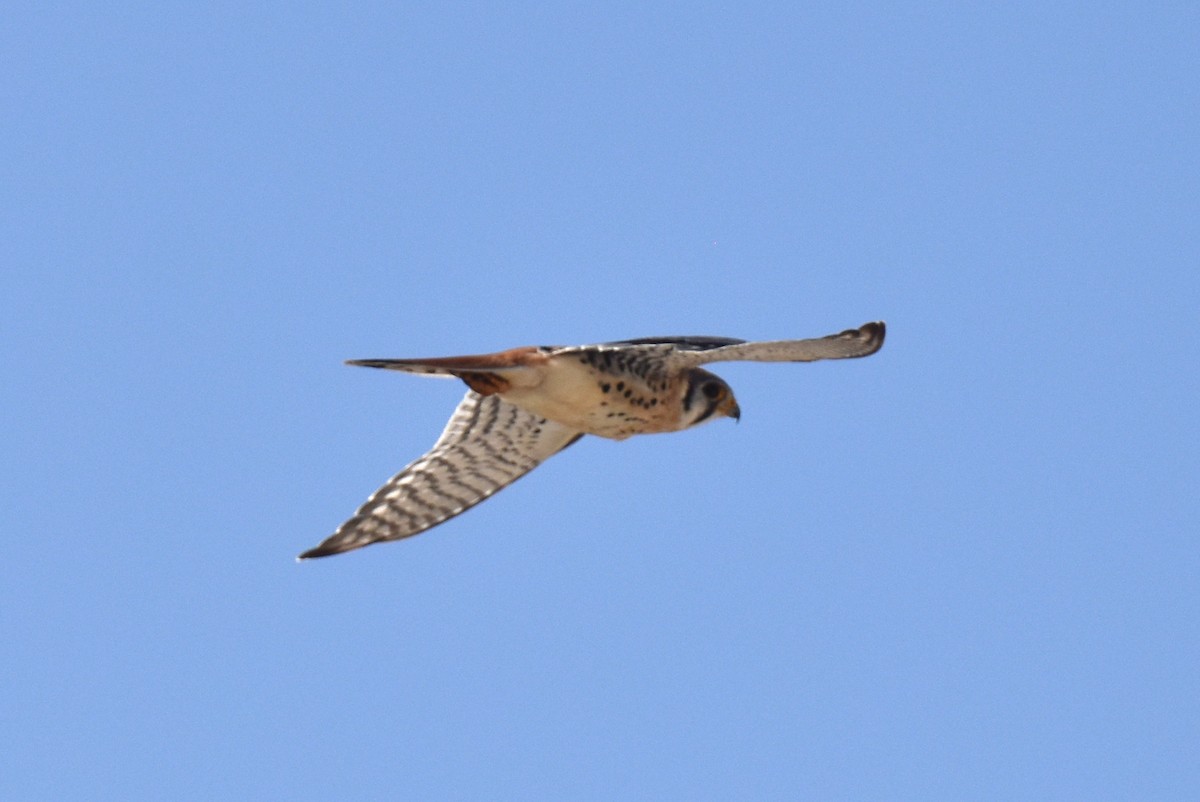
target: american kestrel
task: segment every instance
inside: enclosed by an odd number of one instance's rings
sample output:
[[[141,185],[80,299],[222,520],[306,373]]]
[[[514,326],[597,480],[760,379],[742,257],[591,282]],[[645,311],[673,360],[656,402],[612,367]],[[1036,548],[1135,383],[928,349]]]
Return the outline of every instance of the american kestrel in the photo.
[[[720,361],[804,362],[869,356],[880,349],[885,339],[885,323],[874,322],[824,338],[757,342],[715,337],[664,337],[565,347],[528,346],[491,354],[424,359],[352,359],[348,364],[460,379],[470,388],[432,449],[389,480],[327,540],[300,555],[300,559],[321,557],[415,535],[468,510],[588,433],[620,441],[633,435],[680,431],[719,417],[739,418],[740,411],[731,388],[722,379],[698,366]]]

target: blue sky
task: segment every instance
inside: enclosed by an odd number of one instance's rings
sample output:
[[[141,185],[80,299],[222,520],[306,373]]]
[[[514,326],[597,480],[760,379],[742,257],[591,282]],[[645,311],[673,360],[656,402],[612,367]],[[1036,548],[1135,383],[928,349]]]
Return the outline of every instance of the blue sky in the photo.
[[[5,798],[974,799],[1187,798],[1200,791],[1200,604],[1196,333],[1200,259],[1200,16],[1194,4],[421,4],[20,4],[8,11],[1,37],[0,199],[5,560],[0,565],[0,795]],[[823,335],[881,317],[890,324],[887,347],[869,360],[809,365],[720,364],[743,408],[743,421],[618,443],[589,438],[468,514],[415,539],[300,565],[292,557],[325,537],[387,477],[430,445],[462,392],[454,385],[342,366],[344,358],[451,354],[677,333],[769,339]]]

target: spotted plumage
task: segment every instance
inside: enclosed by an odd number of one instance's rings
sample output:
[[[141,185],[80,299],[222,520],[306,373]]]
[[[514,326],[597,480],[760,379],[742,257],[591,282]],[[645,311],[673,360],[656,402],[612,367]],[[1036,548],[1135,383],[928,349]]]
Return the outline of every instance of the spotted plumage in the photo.
[[[432,449],[393,477],[329,538],[299,556],[303,559],[332,555],[374,543],[413,536],[457,515],[495,493],[586,434],[621,440],[637,434],[679,431],[718,417],[740,417],[740,410],[728,384],[699,365],[720,361],[802,362],[867,356],[881,349],[886,331],[881,321],[822,338],[760,342],[711,337],[663,337],[564,347],[529,346],[486,355],[415,359],[351,360],[349,364],[461,379],[470,388]]]

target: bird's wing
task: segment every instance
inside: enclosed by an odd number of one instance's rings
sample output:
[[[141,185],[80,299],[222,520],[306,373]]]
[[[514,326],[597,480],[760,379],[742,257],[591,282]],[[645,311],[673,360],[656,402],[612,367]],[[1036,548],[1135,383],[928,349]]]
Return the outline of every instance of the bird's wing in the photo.
[[[693,335],[695,336],[676,336],[650,337],[604,343],[598,347],[609,346],[653,346],[660,345],[669,346],[678,350],[707,350],[730,345],[744,343],[744,340],[720,337]]]
[[[603,372],[611,372],[639,376],[646,381],[661,381],[669,378],[669,370],[675,367],[673,360],[677,353],[687,354],[742,343],[742,340],[703,336],[664,336],[564,347],[542,347],[542,352],[555,359],[578,357],[581,361]]]
[[[389,480],[353,516],[325,541],[300,555],[299,559],[321,557],[352,550],[377,542],[394,540],[416,535],[467,510],[535,468],[538,464],[580,439],[582,433],[534,415],[501,400],[498,395],[484,395],[469,390],[432,449]]]
[[[882,347],[886,332],[885,324],[881,321],[864,324],[858,328],[820,338],[794,340],[743,342],[703,349],[675,350],[667,358],[673,368],[684,369],[718,361],[807,362],[828,359],[856,358],[871,355]]]

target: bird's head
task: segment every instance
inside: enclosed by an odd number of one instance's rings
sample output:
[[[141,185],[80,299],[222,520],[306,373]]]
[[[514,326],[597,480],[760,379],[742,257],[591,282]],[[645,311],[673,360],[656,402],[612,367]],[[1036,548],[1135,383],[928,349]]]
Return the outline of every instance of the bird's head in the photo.
[[[730,386],[720,377],[696,367],[689,372],[686,389],[683,398],[683,428],[690,428],[717,417],[729,417],[736,420],[740,418],[740,410]]]

